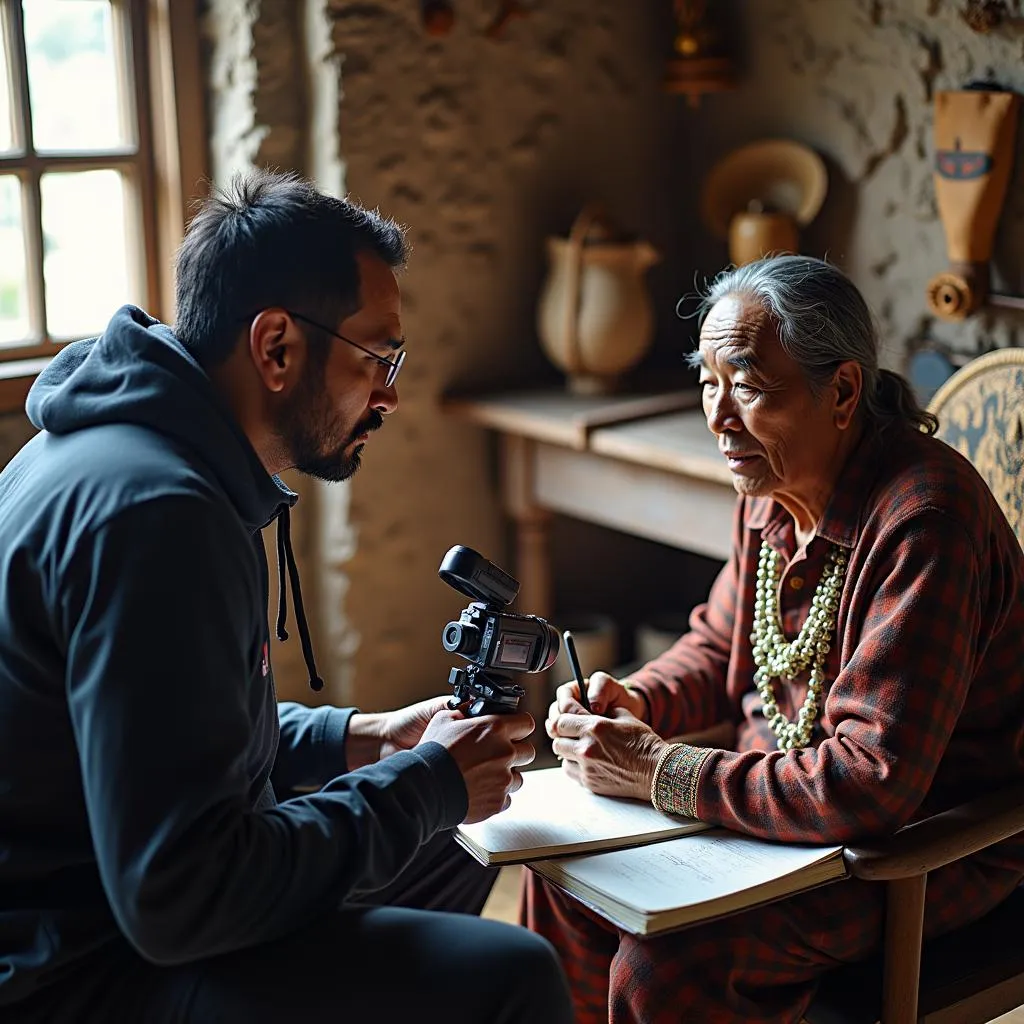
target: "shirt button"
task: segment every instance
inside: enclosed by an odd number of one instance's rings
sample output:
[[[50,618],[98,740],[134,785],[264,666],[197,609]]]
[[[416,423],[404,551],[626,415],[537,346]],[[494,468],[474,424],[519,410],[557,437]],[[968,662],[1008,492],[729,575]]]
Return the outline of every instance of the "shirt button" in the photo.
[[[801,590],[804,584],[804,579],[799,576],[794,576],[790,578],[789,585],[792,590]]]

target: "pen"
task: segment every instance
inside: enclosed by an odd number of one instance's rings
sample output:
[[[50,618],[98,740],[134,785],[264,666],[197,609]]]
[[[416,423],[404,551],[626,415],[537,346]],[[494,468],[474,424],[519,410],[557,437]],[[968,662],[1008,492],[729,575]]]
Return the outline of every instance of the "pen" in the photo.
[[[591,708],[583,675],[581,669],[573,637],[570,631],[566,630],[563,634],[566,651],[573,674],[578,685],[580,696],[580,702],[587,712],[591,714]]]

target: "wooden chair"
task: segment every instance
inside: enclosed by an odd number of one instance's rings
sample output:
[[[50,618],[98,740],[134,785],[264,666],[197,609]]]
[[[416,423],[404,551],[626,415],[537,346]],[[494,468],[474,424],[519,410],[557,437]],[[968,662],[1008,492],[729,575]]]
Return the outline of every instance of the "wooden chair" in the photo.
[[[875,960],[830,972],[806,1018],[809,1024],[911,1024],[982,1024],[1024,1002],[1024,889],[1019,889],[1004,905],[971,926],[923,944],[922,934],[927,873],[1024,831],[1024,781],[908,826],[880,843],[847,848],[844,859],[852,876],[886,885],[886,929],[882,953]],[[940,418],[939,436],[971,460],[988,484],[1024,546],[1024,349],[994,352],[974,360],[945,383],[929,406]]]

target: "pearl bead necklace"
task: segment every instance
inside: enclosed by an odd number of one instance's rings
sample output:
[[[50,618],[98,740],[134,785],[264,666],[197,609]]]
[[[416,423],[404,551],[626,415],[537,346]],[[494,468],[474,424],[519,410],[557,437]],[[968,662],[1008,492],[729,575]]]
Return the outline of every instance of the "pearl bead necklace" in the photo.
[[[830,639],[835,629],[839,603],[847,562],[846,551],[833,545],[820,581],[812,598],[810,610],[797,638],[791,643],[785,640],[778,611],[779,555],[767,542],[762,542],[757,573],[754,622],[751,640],[756,671],[753,681],[763,702],[762,711],[777,739],[778,749],[785,751],[804,747],[809,743],[822,698],[825,662],[831,647]],[[790,722],[779,710],[771,682],[773,678],[792,680],[810,666],[807,694],[796,722]]]

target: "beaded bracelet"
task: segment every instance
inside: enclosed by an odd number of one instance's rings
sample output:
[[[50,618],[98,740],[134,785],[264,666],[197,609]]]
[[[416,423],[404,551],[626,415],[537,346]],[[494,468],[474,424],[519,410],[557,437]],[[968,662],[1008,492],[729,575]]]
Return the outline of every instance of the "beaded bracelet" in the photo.
[[[696,817],[697,785],[702,766],[712,752],[712,748],[699,748],[684,744],[670,745],[659,761],[652,784],[652,805],[663,812],[691,817]]]
[[[659,779],[664,766],[668,758],[675,750],[679,748],[683,744],[668,744],[660,755],[655,768],[652,778],[650,799],[653,806],[658,810],[662,809],[658,806],[657,796]]]

